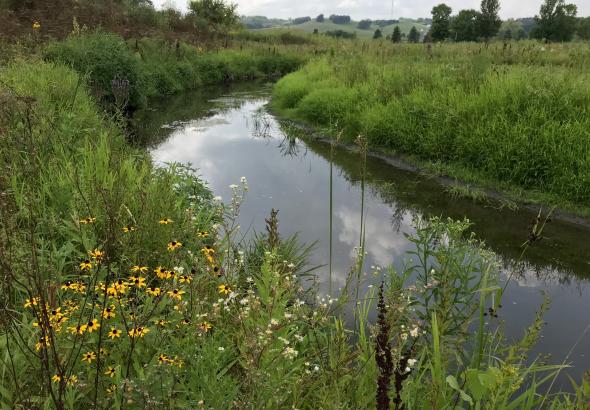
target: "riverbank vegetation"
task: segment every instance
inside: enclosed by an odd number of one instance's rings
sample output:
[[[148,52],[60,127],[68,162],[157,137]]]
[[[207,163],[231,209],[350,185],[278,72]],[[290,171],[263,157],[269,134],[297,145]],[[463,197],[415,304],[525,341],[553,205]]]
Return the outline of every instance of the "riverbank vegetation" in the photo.
[[[324,129],[330,134],[343,130],[343,138],[350,142],[359,134],[365,136],[370,147],[406,156],[446,174],[512,192],[532,191],[525,198],[541,198],[547,202],[584,212],[590,196],[590,156],[588,111],[590,90],[589,54],[585,44],[547,45],[529,42],[505,46],[501,44],[483,45],[452,44],[429,47],[402,45],[386,48],[350,48],[343,52],[314,60],[301,70],[284,78],[277,84],[273,96],[273,108],[285,115]]]

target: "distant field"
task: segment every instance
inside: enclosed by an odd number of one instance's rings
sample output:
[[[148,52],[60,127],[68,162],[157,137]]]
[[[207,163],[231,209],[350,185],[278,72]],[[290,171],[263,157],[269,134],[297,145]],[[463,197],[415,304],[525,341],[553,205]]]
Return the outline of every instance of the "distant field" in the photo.
[[[322,32],[340,30],[351,32],[356,32],[359,38],[365,38],[372,37],[376,29],[380,27],[373,25],[370,29],[364,30],[358,28],[357,26],[358,22],[354,21],[348,24],[335,24],[328,20],[321,23],[319,23],[313,20],[309,22],[297,25],[284,26],[280,28],[287,28],[295,30],[300,30],[309,33],[313,33],[316,27],[321,34]],[[412,27],[415,26],[420,31],[427,32],[427,26],[416,22],[408,21],[401,21],[400,23],[387,26],[381,28],[384,36],[391,35],[396,25],[399,26],[402,33],[408,34]],[[267,29],[257,29],[253,31],[269,30]]]

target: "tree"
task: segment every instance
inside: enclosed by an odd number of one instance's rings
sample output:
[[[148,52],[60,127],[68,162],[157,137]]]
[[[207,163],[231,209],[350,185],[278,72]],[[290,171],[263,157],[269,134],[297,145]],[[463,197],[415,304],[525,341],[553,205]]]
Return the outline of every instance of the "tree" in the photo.
[[[528,38],[526,37],[528,37],[526,32],[523,27],[520,29],[519,29],[516,36],[516,40],[518,41],[523,40]]]
[[[508,29],[504,32],[503,36],[503,40],[507,41],[512,40],[512,31],[509,29]]]
[[[449,37],[450,33],[450,18],[452,11],[450,7],[443,3],[436,6],[432,9],[432,23],[430,31],[430,37],[432,41],[443,41]]]
[[[351,19],[350,16],[346,15],[330,15],[329,19],[335,24],[346,24],[350,23]]]
[[[367,30],[371,28],[372,22],[371,20],[367,19],[363,20],[362,20],[358,22],[357,28],[363,30]]]
[[[292,24],[297,25],[298,25],[311,21],[311,18],[309,17],[301,17],[293,19]]]
[[[451,26],[451,37],[456,41],[477,41],[479,34],[479,17],[480,13],[478,11],[471,9],[466,10],[461,10],[457,16],[452,19]]]
[[[479,15],[479,36],[483,38],[487,41],[498,34],[502,22],[498,14],[500,9],[499,0],[482,0],[481,5],[481,12]]]
[[[375,30],[373,37],[373,39],[379,39],[383,37],[382,33],[380,29],[376,29],[378,30]]]
[[[531,33],[531,37],[548,41],[570,41],[576,31],[577,25],[576,14],[577,16],[577,6],[573,4],[565,4],[565,0],[545,0],[544,4],[541,6],[539,15],[535,16],[535,25]]]
[[[192,0],[189,4],[189,13],[193,15],[196,19],[195,25],[199,28],[206,28],[215,33],[223,33],[228,31],[239,23],[239,18],[236,12],[237,5],[233,4],[226,4],[224,0]]]
[[[420,35],[418,31],[415,26],[412,26],[412,27],[408,35],[408,42],[413,43],[418,43],[420,39]]]
[[[321,23],[323,23],[325,20],[324,14],[319,14],[316,18],[316,22]]]
[[[395,26],[395,27],[391,36],[391,39],[393,43],[400,43],[402,38],[401,33],[399,26]]]
[[[590,40],[590,17],[585,17],[587,18],[580,18],[579,24],[578,25],[578,29],[577,33],[580,38],[586,40]]]
[[[313,35],[319,35],[319,31],[318,28],[314,28]]]

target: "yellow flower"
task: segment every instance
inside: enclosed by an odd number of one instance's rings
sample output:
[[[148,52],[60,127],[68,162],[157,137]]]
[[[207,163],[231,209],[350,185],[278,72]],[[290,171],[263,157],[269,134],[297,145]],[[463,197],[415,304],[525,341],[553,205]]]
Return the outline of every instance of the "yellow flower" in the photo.
[[[208,321],[207,323],[206,321],[199,324],[198,327],[201,331],[206,333],[207,332],[212,328],[212,326]]]
[[[90,364],[92,361],[96,359],[96,354],[92,351],[83,354],[82,359],[83,362],[86,362]]]
[[[185,325],[190,325],[190,319],[186,318],[185,318],[180,321],[180,324]]]
[[[57,383],[61,381],[61,376],[57,375],[59,374],[54,374],[56,375],[52,376],[52,381],[55,383]]]
[[[114,327],[112,327],[108,334],[108,338],[109,337],[114,340],[115,338],[119,338],[121,336],[122,332]]]
[[[163,225],[167,225],[173,223],[173,220],[169,218],[164,218],[158,222]]]
[[[172,241],[168,243],[167,248],[169,251],[173,251],[177,249],[182,247],[184,245],[180,242],[174,241]]]
[[[93,319],[89,321],[87,325],[87,329],[86,329],[88,333],[91,333],[96,330],[100,327],[99,321],[97,319]]]
[[[130,283],[133,285],[134,285],[139,288],[147,286],[146,285],[146,280],[145,278],[140,276],[136,277],[135,276],[131,276],[129,279]]]
[[[111,306],[104,308],[102,313],[102,317],[106,319],[114,318],[115,316],[115,311],[116,309],[114,305],[111,305]]]
[[[89,216],[80,220],[80,223],[85,225],[94,223],[96,220],[96,218],[94,217]]]
[[[94,260],[99,261],[104,257],[104,252],[100,251],[99,249],[95,249],[94,251],[89,252],[89,254]]]
[[[108,395],[112,395],[117,389],[117,385],[113,384],[106,389],[107,396]]]
[[[178,300],[182,300],[182,296],[185,292],[182,290],[178,289],[174,289],[167,292],[167,294],[171,297]]]
[[[166,326],[167,323],[168,322],[162,319],[159,319],[154,321],[154,324],[160,327],[162,327]]]
[[[158,362],[161,364],[165,364],[169,362],[171,360],[164,354],[160,354],[158,358]]]
[[[37,352],[38,351],[42,349],[45,349],[50,346],[49,339],[48,335],[39,339],[39,343],[38,341],[35,346]]]
[[[25,299],[24,307],[26,308],[29,307],[33,306],[37,306],[40,301],[40,297],[34,297],[30,299]]]
[[[147,294],[153,296],[157,296],[161,295],[162,290],[158,287],[150,287],[146,289]]]
[[[127,233],[132,232],[136,230],[135,227],[131,226],[126,226],[122,228],[123,233]]]
[[[106,376],[111,377],[111,378],[115,376],[116,372],[115,368],[111,366],[108,366],[106,371],[104,373]]]
[[[208,245],[201,249],[201,252],[206,255],[210,255],[216,252],[215,251],[211,246]]]
[[[33,29],[36,30],[40,30],[41,28],[41,24],[37,21],[35,21],[32,26]]]
[[[83,334],[86,330],[87,329],[87,325],[76,325],[78,326],[73,326],[68,328],[68,330],[71,334],[75,334],[79,335]]]
[[[181,275],[179,279],[180,283],[191,283],[192,279],[193,278],[187,275]]]
[[[131,272],[134,273],[138,272],[143,273],[147,272],[148,271],[148,267],[146,266],[133,265],[135,266],[131,267]]]
[[[180,368],[183,366],[184,362],[183,360],[177,357],[174,357],[176,358],[169,363],[172,365],[174,365]]]
[[[224,284],[222,284],[218,286],[219,293],[227,295],[227,294],[231,293],[232,290],[231,289],[228,285]]]
[[[206,231],[202,231],[197,234],[197,237],[202,238],[207,238],[209,235],[210,234]]]
[[[113,283],[107,290],[107,294],[110,296],[114,297],[118,297],[121,295],[126,293],[128,286],[127,282],[121,279],[119,279]]]
[[[129,330],[128,333],[129,337],[134,338],[138,337],[142,337],[149,333],[150,330],[151,329],[140,326],[139,327]]]
[[[78,381],[78,377],[76,375],[72,375],[68,378],[67,385],[72,385],[77,383]]]
[[[93,266],[92,264],[89,260],[85,260],[79,264],[81,270],[86,271],[91,270]]]

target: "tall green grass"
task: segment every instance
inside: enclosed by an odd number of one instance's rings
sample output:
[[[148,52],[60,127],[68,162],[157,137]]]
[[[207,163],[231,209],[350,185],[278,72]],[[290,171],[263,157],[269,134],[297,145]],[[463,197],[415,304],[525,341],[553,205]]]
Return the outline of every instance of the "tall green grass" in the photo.
[[[556,199],[569,201],[582,205],[590,201],[590,75],[590,54],[584,44],[564,46],[523,43],[506,49],[499,45],[492,45],[488,49],[471,45],[446,45],[429,48],[409,45],[363,51],[355,49],[311,62],[300,71],[287,76],[277,84],[273,96],[273,106],[282,113],[317,126],[343,130],[351,143],[358,133],[366,137],[370,147],[385,149],[420,160],[449,165],[480,178],[523,189],[551,194]]]

